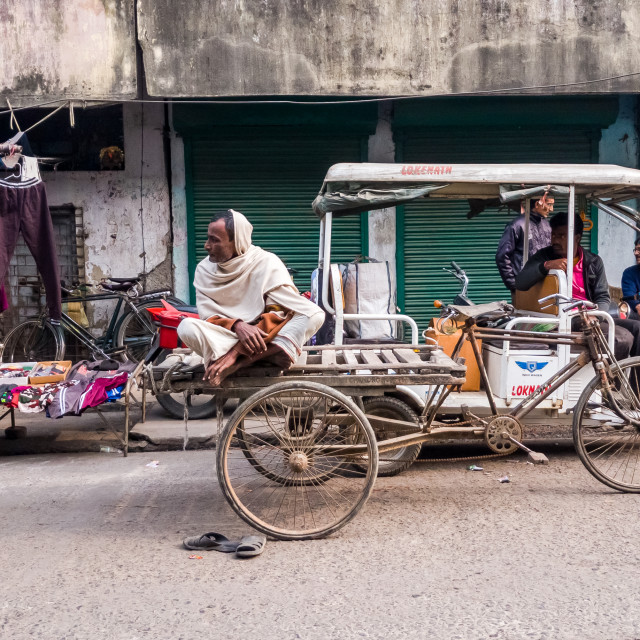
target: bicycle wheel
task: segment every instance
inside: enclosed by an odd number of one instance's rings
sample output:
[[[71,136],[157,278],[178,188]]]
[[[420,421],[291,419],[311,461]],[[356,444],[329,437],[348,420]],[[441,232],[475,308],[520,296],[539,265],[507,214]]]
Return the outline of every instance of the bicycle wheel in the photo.
[[[603,391],[601,379],[597,376],[587,385],[574,409],[573,434],[576,450],[581,460],[589,472],[602,483],[619,491],[640,493],[640,427],[632,425],[632,421],[640,422],[640,356],[619,361],[619,369],[612,374],[613,400]]]
[[[345,395],[321,384],[298,382],[283,382],[259,391],[241,404],[231,417],[223,431],[217,452],[217,475],[225,497],[238,515],[261,532],[279,539],[296,540],[320,538],[336,531],[347,523],[360,511],[370,494],[377,474],[378,458],[375,435],[362,411]],[[356,459],[365,467],[363,471],[353,470],[352,465]]]
[[[411,428],[403,425],[397,426],[390,422],[383,426],[376,423],[372,425],[376,438],[380,441],[420,431],[418,416],[408,404],[395,398],[382,396],[370,398],[364,401],[365,415],[415,423],[415,427]],[[399,474],[408,468],[417,458],[423,445],[418,443],[380,454],[381,459],[378,466],[378,477],[391,477]]]
[[[213,396],[204,394],[187,394],[188,419],[192,420],[205,419],[215,417],[217,413],[216,399]],[[184,419],[184,393],[176,393],[174,394],[160,394],[156,395],[156,399],[165,412],[172,418],[181,420]]]
[[[115,347],[124,349],[121,356],[124,361],[140,362],[147,354],[157,329],[152,317],[145,309],[152,308],[157,308],[162,306],[161,302],[152,300],[136,305],[136,313],[130,310],[120,319],[115,335],[114,342]]]
[[[215,397],[209,394],[192,393],[187,395],[188,417],[191,420],[205,419],[217,416],[217,405]],[[160,405],[169,416],[175,419],[183,420],[185,399],[184,393],[179,392],[177,393],[157,394],[156,399]],[[165,358],[173,352],[168,349],[163,349],[153,364],[156,365],[162,363]]]
[[[65,346],[63,333],[60,327],[53,326],[47,319],[35,319],[25,321],[13,329],[6,337],[1,359],[5,362],[31,362],[60,360],[64,358]]]

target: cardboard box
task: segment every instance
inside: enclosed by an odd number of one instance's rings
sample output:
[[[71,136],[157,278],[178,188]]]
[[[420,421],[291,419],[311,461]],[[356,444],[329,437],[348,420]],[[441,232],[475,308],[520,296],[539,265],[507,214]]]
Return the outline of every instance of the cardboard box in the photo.
[[[29,378],[29,384],[36,386],[58,382],[65,380],[72,365],[72,361],[44,361],[38,363],[32,371],[32,374]],[[61,370],[59,373],[52,373],[48,375],[39,375],[37,374],[50,368],[51,366]]]
[[[466,381],[460,390],[464,391],[479,391],[481,381],[480,374],[471,345],[467,340],[461,350],[459,356],[465,358],[467,370],[466,375]],[[431,319],[427,330],[427,334],[437,340],[440,347],[446,355],[451,356],[456,345],[462,333],[461,329],[454,333],[450,335],[442,333],[436,328],[434,319]],[[480,350],[482,349],[482,340],[477,340]]]
[[[11,363],[6,363],[0,362],[0,369],[15,369],[32,370],[38,364],[35,362]],[[28,375],[23,377],[14,377],[8,378],[0,377],[0,384],[5,384],[17,386],[27,386],[29,383]]]

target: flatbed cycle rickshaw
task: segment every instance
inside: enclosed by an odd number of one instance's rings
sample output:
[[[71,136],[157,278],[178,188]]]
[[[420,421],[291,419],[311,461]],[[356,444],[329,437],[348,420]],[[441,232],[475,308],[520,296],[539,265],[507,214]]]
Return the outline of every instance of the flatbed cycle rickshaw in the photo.
[[[613,355],[613,323],[608,314],[567,296],[566,282],[572,281],[570,260],[567,274],[553,273],[557,290],[542,296],[539,291],[530,292],[538,306],[519,309],[505,303],[445,306],[443,322],[456,322],[462,329],[459,347],[448,357],[431,338],[420,345],[417,325],[409,316],[346,314],[341,306],[340,277],[322,277],[322,303],[336,321],[336,344],[305,348],[300,360],[286,373],[255,366],[225,380],[220,388],[207,387],[201,380],[173,377],[169,371],[150,371],[149,380],[158,392],[198,390],[215,396],[220,405],[229,397],[241,398],[241,404],[223,426],[222,411],[218,411],[217,475],[225,497],[239,516],[261,531],[279,539],[310,539],[325,536],[341,528],[356,515],[372,492],[380,458],[429,442],[460,437],[481,439],[495,455],[505,455],[524,448],[535,462],[545,462],[545,457],[527,449],[522,442],[526,416],[538,409],[573,423],[574,440],[582,462],[597,479],[620,491],[640,492],[640,357],[617,362]],[[640,194],[640,171],[602,165],[461,165],[441,166],[417,165],[348,164],[331,167],[314,206],[321,225],[319,267],[326,274],[336,271],[331,263],[331,233],[335,217],[392,206],[420,198],[447,198],[526,199],[545,192],[568,196],[570,252],[575,198],[578,193],[638,231],[639,215],[622,203]],[[542,344],[543,357],[557,359],[533,389],[514,405],[514,398],[496,398],[486,357],[481,353],[480,340],[495,342],[500,366],[518,343]],[[341,323],[353,318],[402,320],[410,326],[411,340],[405,344],[341,344]],[[365,399],[400,393],[423,399],[416,420],[403,420],[368,412]],[[473,397],[461,398],[467,367],[458,356],[465,341],[469,343],[482,374],[485,389]],[[572,380],[579,379],[581,393],[574,399],[567,395]],[[580,331],[571,331],[574,317],[580,322]]]

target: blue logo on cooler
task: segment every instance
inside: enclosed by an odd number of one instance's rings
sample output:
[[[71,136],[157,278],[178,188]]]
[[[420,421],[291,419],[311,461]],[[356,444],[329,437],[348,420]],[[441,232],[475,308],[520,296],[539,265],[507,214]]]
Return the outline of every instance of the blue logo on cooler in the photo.
[[[534,372],[539,370],[545,367],[549,362],[523,361],[516,361],[516,363],[520,368],[530,372]]]

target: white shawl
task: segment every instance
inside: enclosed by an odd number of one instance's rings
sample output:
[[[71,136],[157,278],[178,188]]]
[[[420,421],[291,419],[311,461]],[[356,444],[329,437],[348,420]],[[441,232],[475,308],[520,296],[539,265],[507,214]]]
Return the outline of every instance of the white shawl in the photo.
[[[198,312],[201,318],[205,320],[216,315],[252,323],[264,312],[267,295],[280,287],[278,298],[287,302],[286,308],[309,317],[317,311],[317,307],[300,295],[282,261],[275,255],[251,244],[252,226],[243,214],[232,210],[234,223],[234,239],[237,256],[224,263],[214,263],[207,257],[197,265],[194,280]]]

